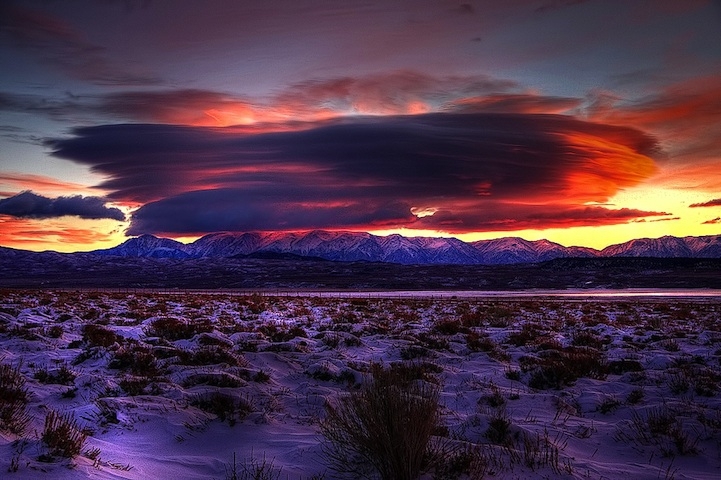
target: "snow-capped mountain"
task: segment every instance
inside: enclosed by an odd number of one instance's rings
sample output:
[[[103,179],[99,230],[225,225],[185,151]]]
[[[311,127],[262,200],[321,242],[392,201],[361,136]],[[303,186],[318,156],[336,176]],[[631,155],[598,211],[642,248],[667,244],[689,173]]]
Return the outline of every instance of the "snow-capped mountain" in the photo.
[[[721,236],[689,237],[680,238],[668,236],[656,239],[638,239],[608,247],[600,251],[584,247],[566,247],[547,240],[529,241],[515,237],[510,237],[466,243],[455,238],[406,237],[399,235],[377,236],[361,232],[335,232],[316,230],[311,232],[271,233],[215,233],[207,235],[188,245],[172,240],[146,235],[133,238],[114,248],[92,252],[96,254],[129,257],[168,258],[219,258],[268,252],[320,258],[335,261],[367,261],[406,264],[464,264],[487,265],[534,263],[561,258],[579,258],[606,257],[721,258]]]
[[[575,257],[591,257],[596,256],[598,252],[592,249],[581,247],[565,247],[561,245],[547,240],[529,241],[515,237],[507,237],[498,239],[478,241],[470,244],[483,255],[482,264],[499,264],[532,263],[560,258]]]
[[[187,245],[171,239],[160,238],[150,235],[143,235],[138,237],[132,238],[113,248],[93,251],[94,254],[103,255],[129,257],[168,258],[180,259],[192,257],[187,250]]]
[[[696,258],[721,258],[721,235],[694,237],[690,236],[681,238],[670,236],[666,236],[656,239],[645,238],[632,240],[628,242],[607,247],[600,252],[600,256],[627,257],[648,257],[681,258],[691,257]]]
[[[397,234],[379,238],[384,253],[382,261],[394,263],[409,264],[482,264],[478,251],[469,244],[453,238],[405,237]]]
[[[227,257],[237,255],[247,255],[261,250],[263,243],[263,235],[255,232],[241,234],[229,233],[215,233],[206,235],[186,246],[186,250],[191,256],[196,258],[209,257]]]
[[[684,237],[684,241],[691,251],[694,257],[703,258],[721,258],[721,235],[717,235],[715,236],[689,237]]]
[[[317,230],[305,233],[278,234],[268,239],[267,244],[261,249],[275,252],[292,253],[300,255],[324,258],[328,260],[343,261],[379,261],[383,253],[377,242],[377,237],[366,233],[356,232],[333,232]]]
[[[694,256],[691,249],[684,239],[670,236],[665,236],[657,239],[653,239],[645,238],[632,240],[623,244],[613,245],[607,247],[601,251],[601,256],[618,257],[618,256],[629,257],[664,257],[669,258],[690,257]]]

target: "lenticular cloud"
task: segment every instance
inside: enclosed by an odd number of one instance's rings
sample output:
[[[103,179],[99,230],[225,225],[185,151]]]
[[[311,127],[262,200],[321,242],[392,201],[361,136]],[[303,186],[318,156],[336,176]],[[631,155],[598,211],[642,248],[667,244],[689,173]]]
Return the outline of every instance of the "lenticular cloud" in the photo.
[[[129,233],[202,233],[223,230],[276,230],[321,228],[374,227],[440,228],[455,232],[501,229],[544,228],[543,219],[551,219],[553,225],[580,225],[624,223],[632,219],[664,213],[627,209],[620,213],[603,207],[586,208],[590,202],[605,203],[621,189],[642,183],[658,170],[653,158],[659,149],[654,139],[638,130],[580,121],[564,115],[469,113],[435,113],[418,115],[356,118],[314,124],[302,130],[255,133],[228,128],[186,127],[167,125],[110,125],[77,129],[74,137],[48,142],[56,156],[84,164],[109,178],[99,186],[109,191],[108,198],[143,204],[132,216]],[[413,215],[419,208],[436,212],[431,216]]]

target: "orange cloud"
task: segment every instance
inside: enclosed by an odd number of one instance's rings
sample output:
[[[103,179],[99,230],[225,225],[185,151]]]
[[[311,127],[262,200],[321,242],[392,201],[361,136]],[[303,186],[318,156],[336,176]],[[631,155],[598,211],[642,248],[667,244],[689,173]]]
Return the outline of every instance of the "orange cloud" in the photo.
[[[159,92],[155,91],[123,92],[109,95],[103,98],[99,109],[108,113],[136,120],[172,124],[199,126],[216,126],[245,125],[266,122],[275,122],[287,120],[287,116],[266,106],[256,104],[244,99],[218,92],[189,89]]]
[[[660,173],[654,179],[654,185],[677,189],[686,190],[704,191],[714,194],[721,190],[721,156],[717,161],[685,162],[675,162],[677,163],[666,162],[661,166]]]
[[[16,218],[0,214],[0,245],[7,247],[34,250],[51,249],[57,251],[73,251],[99,248],[103,245],[115,245],[122,237],[115,221],[102,221],[104,228],[98,228],[97,221],[84,228],[87,221],[74,219],[42,220]]]
[[[565,175],[565,190],[557,193],[564,201],[570,203],[592,199],[596,202],[604,202],[615,195],[621,189],[637,185],[653,176],[658,170],[653,160],[630,146],[628,140],[623,142],[605,137],[579,132],[558,134],[567,144],[567,155],[585,159]]]

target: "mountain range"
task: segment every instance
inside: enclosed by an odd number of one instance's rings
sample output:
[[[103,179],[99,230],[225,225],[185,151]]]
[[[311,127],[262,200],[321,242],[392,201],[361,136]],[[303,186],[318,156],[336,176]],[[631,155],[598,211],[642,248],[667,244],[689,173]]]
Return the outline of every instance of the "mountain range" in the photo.
[[[215,233],[204,236],[192,243],[186,244],[170,239],[146,235],[132,238],[113,248],[88,252],[95,255],[122,257],[189,259],[282,255],[348,262],[355,261],[382,262],[411,265],[455,264],[460,265],[504,265],[524,263],[536,263],[561,258],[650,257],[661,258],[721,258],[721,235],[682,238],[667,236],[655,239],[636,239],[599,250],[583,247],[568,247],[546,240],[529,241],[515,237],[510,237],[472,242],[465,242],[454,238],[406,237],[400,235],[378,236],[360,232],[336,232],[316,230],[302,233]]]

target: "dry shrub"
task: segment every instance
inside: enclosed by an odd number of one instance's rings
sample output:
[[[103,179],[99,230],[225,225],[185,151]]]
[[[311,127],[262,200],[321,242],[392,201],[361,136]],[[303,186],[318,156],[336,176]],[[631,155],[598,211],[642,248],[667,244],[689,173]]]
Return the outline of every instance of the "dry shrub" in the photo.
[[[415,380],[416,373],[397,366],[388,369],[374,363],[371,368],[372,378],[360,389],[340,398],[336,405],[327,405],[326,417],[321,424],[321,432],[325,438],[323,452],[332,470],[341,473],[375,472],[383,480],[409,480],[417,478],[428,455],[431,437],[437,424],[439,412],[439,387],[431,383]]]
[[[559,445],[549,437],[548,431],[544,430],[543,434],[537,433],[535,435],[523,433],[521,445],[516,445],[516,451],[511,453],[511,458],[512,462],[516,462],[520,459],[520,463],[534,471],[538,468],[549,467],[556,473],[561,473],[560,456],[560,452],[565,446],[565,444]]]
[[[439,320],[434,323],[433,328],[433,332],[443,335],[454,335],[460,333],[467,333],[468,329],[460,320],[444,318]]]
[[[480,314],[485,316],[489,326],[497,328],[505,328],[512,324],[516,313],[513,309],[505,305],[491,304],[486,306],[485,310],[479,310]]]
[[[52,371],[44,367],[36,370],[34,373],[34,378],[44,384],[56,384],[73,386],[77,374],[70,369],[65,363],[57,369]]]
[[[63,325],[52,325],[52,326],[45,328],[45,335],[49,337],[50,338],[59,338],[63,336],[64,330],[62,326]]]
[[[233,457],[233,463],[226,465],[226,480],[279,480],[282,472],[282,468],[275,468],[273,459],[268,460],[264,454],[261,461],[252,456],[242,464],[238,464],[236,460],[236,455],[234,452]]]
[[[695,455],[699,453],[697,446],[701,436],[695,431],[692,435],[684,426],[683,412],[675,411],[664,404],[643,410],[634,410],[630,419],[619,426],[615,436],[617,440],[648,446],[658,447],[664,457],[673,457],[677,455]]]
[[[442,452],[433,471],[433,479],[453,480],[461,478],[467,478],[478,480],[485,478],[491,469],[489,463],[489,456],[487,450],[478,445],[466,443],[459,446],[455,446]]]
[[[243,419],[254,410],[254,405],[246,398],[240,397],[224,392],[214,391],[208,393],[197,395],[190,403],[194,406],[202,410],[216,415],[221,422],[228,420],[229,425],[234,426],[238,420]]]
[[[94,347],[98,346],[101,347],[108,347],[122,340],[122,337],[121,337],[111,330],[103,326],[95,324],[86,324],[83,328],[83,339],[89,346]]]
[[[289,328],[281,328],[275,324],[266,324],[258,327],[257,331],[262,334],[270,341],[276,343],[287,342],[296,338],[307,338],[307,332],[300,326],[296,325]]]
[[[561,388],[575,382],[578,378],[585,377],[603,379],[607,376],[608,365],[602,352],[588,347],[569,347],[562,350],[548,350],[540,352],[538,357],[521,357],[520,362],[522,370],[531,372],[528,383],[530,387],[540,389]]]
[[[213,332],[213,327],[209,320],[205,319],[199,320],[187,321],[171,317],[162,317],[154,320],[145,329],[145,334],[150,337],[159,337],[171,341],[191,338],[199,333]]]
[[[80,454],[82,448],[86,440],[87,436],[78,426],[76,421],[71,413],[61,414],[54,410],[50,410],[46,416],[44,429],[42,435],[41,440],[49,449],[51,456],[58,456],[66,458],[72,458]]]
[[[433,355],[432,351],[425,347],[421,345],[412,344],[400,348],[400,357],[404,360],[414,360],[419,358],[423,358],[432,357]]]
[[[219,346],[208,346],[190,350],[178,350],[179,363],[183,365],[191,365],[198,366],[222,364],[226,364],[232,366],[243,366],[247,365],[247,361],[242,357]]]
[[[528,345],[532,343],[536,343],[537,340],[542,334],[540,326],[532,324],[523,324],[520,331],[510,333],[507,342],[518,347]]]
[[[466,344],[469,350],[473,352],[490,352],[497,348],[496,343],[489,337],[485,334],[481,334],[470,330],[466,337]]]
[[[510,418],[504,409],[500,408],[495,410],[489,418],[488,427],[484,435],[488,440],[495,444],[499,444],[500,445],[506,443],[509,439],[512,424]]]
[[[25,377],[20,372],[20,366],[15,367],[5,364],[0,364],[0,430],[10,432],[21,436],[25,431],[32,418],[28,413],[27,406],[29,399],[29,392],[25,385],[26,383]]]
[[[614,374],[620,375],[627,372],[640,372],[644,371],[642,364],[638,360],[630,359],[620,359],[609,362],[608,367],[609,373]]]
[[[592,331],[586,330],[581,330],[574,333],[572,340],[572,344],[575,346],[584,346],[591,347],[597,349],[603,349],[604,341],[599,335]]]
[[[108,363],[108,368],[117,369],[130,370],[133,374],[141,376],[155,376],[158,370],[156,357],[150,349],[137,343],[130,343],[119,348],[114,352],[114,358]]]
[[[126,377],[120,380],[118,385],[125,391],[127,395],[134,396],[141,395],[145,394],[146,388],[151,384],[151,379],[146,377]]]

